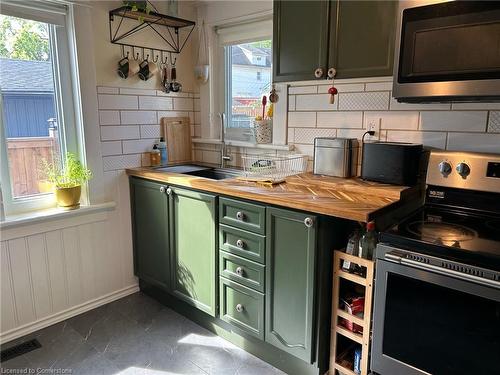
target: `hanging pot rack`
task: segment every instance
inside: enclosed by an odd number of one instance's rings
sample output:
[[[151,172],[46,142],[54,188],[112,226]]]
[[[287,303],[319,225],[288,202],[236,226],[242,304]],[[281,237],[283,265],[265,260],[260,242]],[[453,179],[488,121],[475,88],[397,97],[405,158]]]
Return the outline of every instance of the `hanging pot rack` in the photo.
[[[194,21],[187,20],[162,14],[154,11],[146,12],[139,10],[133,10],[131,6],[123,6],[109,11],[109,30],[111,43],[127,47],[135,52],[135,48],[146,50],[156,51],[161,54],[166,53],[171,53],[178,54],[181,52],[194,29],[196,24]],[[160,37],[165,43],[165,48],[160,48],[129,43],[126,42],[126,38],[148,29],[152,31]],[[130,19],[138,21],[137,25],[130,27],[126,27],[123,23],[124,19]],[[186,29],[187,33],[186,37],[181,37],[180,32],[181,29]]]

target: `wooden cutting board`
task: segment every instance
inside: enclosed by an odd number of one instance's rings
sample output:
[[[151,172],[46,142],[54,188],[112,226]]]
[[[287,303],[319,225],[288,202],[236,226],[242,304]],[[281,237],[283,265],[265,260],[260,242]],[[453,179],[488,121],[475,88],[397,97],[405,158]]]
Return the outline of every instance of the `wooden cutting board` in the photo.
[[[192,162],[192,149],[190,129],[190,122],[188,117],[163,117],[161,120],[161,135],[165,138],[167,143],[168,163]]]

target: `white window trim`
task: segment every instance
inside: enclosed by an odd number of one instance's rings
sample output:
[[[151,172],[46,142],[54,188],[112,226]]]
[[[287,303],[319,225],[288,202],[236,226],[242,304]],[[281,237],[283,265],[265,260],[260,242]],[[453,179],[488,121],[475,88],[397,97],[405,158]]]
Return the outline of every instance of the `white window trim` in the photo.
[[[53,65],[54,73],[54,85],[60,87],[60,95],[56,96],[56,104],[58,117],[63,119],[63,127],[59,123],[60,128],[59,135],[61,139],[61,155],[68,151],[72,152],[78,155],[80,159],[85,164],[83,141],[83,137],[79,136],[82,132],[83,126],[81,119],[81,101],[76,89],[79,85],[75,52],[73,5],[65,2],[59,2],[68,8],[65,16],[56,11],[43,19],[43,11],[36,13],[36,6],[46,5],[51,9],[51,2],[30,2],[22,1],[17,2],[7,1],[2,8],[2,14],[29,19],[39,18],[41,22],[53,22],[59,24],[65,23],[63,28],[51,27],[56,32],[50,32],[51,46],[58,45],[51,52],[54,61]],[[46,194],[33,197],[19,198],[14,199],[12,193],[5,137],[3,113],[3,108],[0,117],[0,173],[3,204],[6,217],[22,213],[50,208],[56,205],[53,194]],[[85,205],[88,201],[88,194],[85,185],[82,194],[82,201]],[[3,105],[0,98],[0,106]]]

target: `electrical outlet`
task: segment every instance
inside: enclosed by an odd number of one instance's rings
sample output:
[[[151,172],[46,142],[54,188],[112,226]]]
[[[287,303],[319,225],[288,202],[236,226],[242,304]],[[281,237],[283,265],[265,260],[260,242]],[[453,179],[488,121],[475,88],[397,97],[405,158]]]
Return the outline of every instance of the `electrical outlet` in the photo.
[[[366,131],[373,131],[376,133],[372,136],[368,135],[366,135],[365,140],[379,140],[380,138],[380,129],[381,121],[382,119],[378,117],[371,117],[373,118],[368,118],[366,122]]]

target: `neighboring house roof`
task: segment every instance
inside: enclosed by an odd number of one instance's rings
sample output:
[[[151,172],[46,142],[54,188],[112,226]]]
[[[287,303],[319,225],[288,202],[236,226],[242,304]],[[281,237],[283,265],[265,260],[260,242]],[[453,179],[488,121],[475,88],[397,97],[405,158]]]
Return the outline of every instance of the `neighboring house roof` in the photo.
[[[50,61],[34,61],[0,58],[0,90],[3,92],[53,92],[54,88],[52,70],[52,65]]]
[[[234,45],[232,49],[232,63],[238,65],[247,65],[257,67],[271,67],[271,48],[256,47],[245,44],[244,49],[251,54],[259,56],[265,56],[266,62],[265,60],[265,65],[258,65],[252,63],[243,49],[242,45]]]

